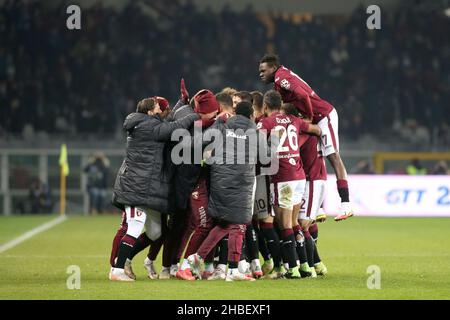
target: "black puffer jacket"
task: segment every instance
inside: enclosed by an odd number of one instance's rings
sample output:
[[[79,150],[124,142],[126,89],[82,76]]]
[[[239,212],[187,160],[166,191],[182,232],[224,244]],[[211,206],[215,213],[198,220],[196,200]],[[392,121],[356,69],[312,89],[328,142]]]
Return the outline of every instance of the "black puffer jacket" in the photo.
[[[222,160],[224,164],[212,163],[210,173],[210,192],[208,208],[208,213],[211,217],[225,222],[237,224],[246,224],[251,222],[253,202],[253,191],[255,180],[255,169],[257,146],[257,134],[255,124],[249,119],[241,115],[237,115],[224,122],[220,118],[205,134],[207,140],[209,136],[209,130],[219,130],[224,138],[224,146],[222,150],[215,149],[214,161]],[[245,143],[246,157],[243,151],[238,148],[238,143]],[[233,151],[225,147],[230,143],[234,143]],[[237,164],[238,158],[246,161],[242,164]],[[241,132],[235,131],[241,128]]]
[[[188,206],[188,201],[200,175],[201,169],[199,165],[192,164],[194,160],[192,156],[193,151],[191,148],[191,164],[187,164],[183,163],[173,166],[173,170],[174,172],[172,188],[174,196],[171,199],[171,208],[174,212],[178,212],[186,210]],[[189,105],[184,105],[179,101],[167,118],[168,121],[175,121],[195,112]],[[193,136],[193,125],[190,128],[190,137]],[[178,141],[176,142],[171,142],[170,152],[174,146]]]
[[[126,157],[117,175],[114,187],[113,198],[113,204],[122,209],[124,205],[135,206],[144,206],[160,212],[167,213],[169,208],[168,203],[171,175],[170,168],[164,155],[165,142],[170,140],[172,132],[179,128],[188,128],[200,117],[196,114],[191,114],[175,122],[168,122],[161,119],[159,115],[151,116],[141,113],[132,113],[126,117],[123,127],[127,132],[127,148]]]

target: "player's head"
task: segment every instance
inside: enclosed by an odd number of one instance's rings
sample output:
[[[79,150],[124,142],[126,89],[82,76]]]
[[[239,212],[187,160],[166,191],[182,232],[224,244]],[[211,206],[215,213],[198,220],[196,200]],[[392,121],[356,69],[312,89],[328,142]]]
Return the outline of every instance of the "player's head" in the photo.
[[[225,93],[230,95],[230,97],[234,97],[233,96],[237,91],[237,90],[231,87],[226,87],[222,89],[220,93]]]
[[[157,97],[153,97],[157,100],[161,110],[160,116],[163,118],[167,117],[171,110],[169,101],[165,98],[164,97],[156,96]]]
[[[274,90],[269,90],[264,94],[263,103],[264,111],[268,114],[275,111],[279,111],[281,107],[282,103],[282,99],[281,94]]]
[[[253,100],[253,98],[249,91],[239,91],[234,94],[232,98],[233,100],[233,108],[235,109],[238,103],[244,101],[246,101],[252,104]]]
[[[292,104],[290,103],[285,103],[281,106],[281,110],[284,114],[288,115],[292,115],[296,117],[300,117],[301,116],[298,109]]]
[[[253,107],[251,103],[247,101],[243,101],[238,103],[235,110],[236,114],[237,115],[241,115],[251,120],[254,120],[254,111]]]
[[[162,111],[159,104],[157,99],[153,97],[151,98],[146,98],[140,101],[137,105],[136,113],[143,113],[149,115],[160,114]]]
[[[215,117],[219,111],[220,107],[213,93],[209,90],[203,89],[198,92],[193,98],[194,102],[194,111],[199,114],[202,120],[209,120]]]
[[[232,98],[229,94],[224,92],[221,92],[215,95],[216,99],[220,106],[221,112],[225,112],[232,113],[234,112],[233,107],[233,102]]]
[[[270,83],[274,82],[275,74],[280,65],[280,61],[278,56],[275,54],[266,54],[261,58],[259,66],[259,75],[262,81],[267,84]]]
[[[253,106],[254,110],[260,114],[263,114],[263,95],[261,92],[257,91],[252,91],[251,94],[253,98]]]

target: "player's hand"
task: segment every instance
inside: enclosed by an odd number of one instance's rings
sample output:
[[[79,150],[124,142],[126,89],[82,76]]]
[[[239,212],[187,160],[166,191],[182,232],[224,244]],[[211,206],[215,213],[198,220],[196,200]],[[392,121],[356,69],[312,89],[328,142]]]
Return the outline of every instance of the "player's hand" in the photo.
[[[181,81],[180,88],[181,96],[181,100],[187,104],[189,103],[189,94],[186,88],[184,78],[182,78]]]

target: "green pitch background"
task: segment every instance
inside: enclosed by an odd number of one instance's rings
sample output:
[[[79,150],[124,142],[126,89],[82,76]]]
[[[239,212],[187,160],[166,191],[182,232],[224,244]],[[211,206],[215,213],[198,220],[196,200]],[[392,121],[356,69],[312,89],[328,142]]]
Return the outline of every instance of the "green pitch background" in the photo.
[[[337,223],[331,220],[319,225],[319,252],[329,271],[327,276],[314,279],[288,280],[260,280],[253,282],[200,281],[190,282],[175,280],[148,280],[142,264],[146,252],[138,255],[134,260],[134,270],[139,280],[134,283],[116,283],[108,280],[110,250],[112,239],[120,223],[120,216],[82,217],[72,216],[62,223],[0,254],[0,299],[164,299],[168,300],[189,299],[450,299],[450,218],[363,218],[355,217],[347,221]],[[56,216],[24,216],[20,217],[0,217],[0,245],[41,224]],[[81,290],[69,290],[66,285],[69,265],[78,265],[81,270]],[[372,265],[378,266],[381,271],[381,289],[367,289],[368,276],[367,268]]]

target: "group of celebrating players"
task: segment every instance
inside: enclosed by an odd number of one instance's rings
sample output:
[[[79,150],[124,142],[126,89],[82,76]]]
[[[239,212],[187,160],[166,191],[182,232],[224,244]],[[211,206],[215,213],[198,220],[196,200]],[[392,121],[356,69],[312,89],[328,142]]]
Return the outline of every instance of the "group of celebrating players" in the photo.
[[[236,281],[243,280],[314,277],[327,274],[327,268],[321,260],[317,249],[318,227],[316,222],[323,221],[326,217],[321,208],[324,200],[327,175],[324,157],[328,159],[336,174],[338,192],[341,198],[341,209],[335,221],[345,220],[353,215],[349,197],[346,169],[339,155],[338,116],[333,106],[318,96],[305,81],[292,71],[281,65],[278,56],[267,53],[259,63],[259,75],[264,84],[274,83],[274,89],[265,93],[241,91],[227,88],[215,95],[209,90],[201,90],[191,100],[182,79],[180,101],[171,109],[166,98],[156,97],[144,99],[138,103],[137,110],[125,118],[124,127],[127,133],[127,154],[118,173],[114,187],[113,203],[122,210],[122,223],[114,238],[110,260],[111,268],[109,279],[115,281],[136,281],[130,262],[135,255],[150,246],[144,265],[150,279],[171,279],[194,280],[198,279]],[[276,136],[275,158],[277,171],[268,173],[259,161],[244,155],[245,161],[239,161],[240,151],[225,149],[208,151],[207,143],[213,140],[212,130],[223,134],[226,143],[239,140],[245,144],[244,151],[252,148],[252,132],[269,140]],[[174,163],[172,156],[180,145],[188,147],[187,161]],[[162,272],[156,273],[155,260],[163,247]],[[173,137],[177,129],[185,129],[180,139]],[[203,133],[201,141],[195,138],[194,130],[199,130]],[[227,161],[207,162],[210,157],[220,158]],[[199,162],[195,158],[196,147],[202,156]],[[260,253],[264,261],[261,266]]]

